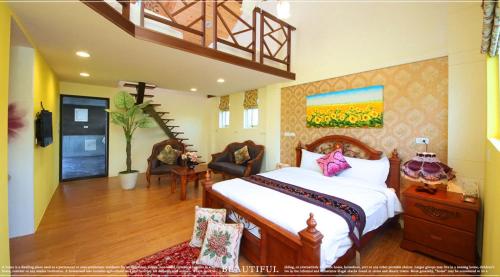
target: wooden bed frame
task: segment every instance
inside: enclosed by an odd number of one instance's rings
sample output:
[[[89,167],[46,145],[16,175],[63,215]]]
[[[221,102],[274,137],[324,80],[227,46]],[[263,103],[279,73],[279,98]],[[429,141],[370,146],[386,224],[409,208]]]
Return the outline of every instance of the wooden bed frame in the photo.
[[[268,220],[217,192],[212,189],[213,182],[211,178],[211,173],[207,171],[203,194],[203,206],[213,208],[224,208],[228,210],[228,214],[234,212],[259,228],[260,239],[246,229],[243,234],[240,251],[249,261],[258,266],[274,266],[277,274],[283,274],[285,266],[317,266],[319,271],[320,259],[320,250],[323,236],[316,228],[316,222],[312,213],[305,223],[306,228],[297,235]],[[319,139],[303,146],[300,142],[296,149],[296,166],[300,166],[302,148],[312,152],[327,153],[336,148],[342,148],[345,156],[358,157],[373,160],[381,158],[383,152],[375,150],[358,140],[347,136],[331,135]],[[390,158],[390,171],[386,182],[389,187],[394,189],[398,197],[400,192],[400,165],[401,161],[395,149]],[[355,256],[355,250],[352,246],[346,253],[333,264],[337,266],[348,264]],[[361,242],[361,248],[383,227],[377,229],[363,235]],[[388,220],[384,225],[395,220]]]

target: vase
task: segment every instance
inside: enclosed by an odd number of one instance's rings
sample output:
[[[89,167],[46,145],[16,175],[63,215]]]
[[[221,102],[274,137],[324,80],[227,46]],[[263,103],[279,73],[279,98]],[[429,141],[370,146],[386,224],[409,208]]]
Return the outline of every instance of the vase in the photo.
[[[189,169],[194,169],[196,167],[197,163],[195,162],[187,161],[187,162],[186,164]]]

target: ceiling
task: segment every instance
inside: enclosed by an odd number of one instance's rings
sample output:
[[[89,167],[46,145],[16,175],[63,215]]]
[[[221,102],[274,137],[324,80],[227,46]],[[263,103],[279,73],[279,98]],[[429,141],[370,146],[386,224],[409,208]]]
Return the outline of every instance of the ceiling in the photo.
[[[289,81],[283,78],[219,61],[134,38],[80,2],[21,2],[10,2],[9,5],[27,30],[38,49],[58,76],[61,81],[66,81],[108,86],[117,86],[119,81],[143,81],[148,83],[155,84],[159,87],[181,91],[187,91],[191,88],[197,88],[199,94],[221,95],[265,86],[271,84]],[[88,51],[92,56],[87,59],[78,58],[74,53],[79,50]],[[91,76],[87,78],[80,77],[79,72],[88,72]],[[227,81],[222,84],[216,82],[217,78],[223,78]]]

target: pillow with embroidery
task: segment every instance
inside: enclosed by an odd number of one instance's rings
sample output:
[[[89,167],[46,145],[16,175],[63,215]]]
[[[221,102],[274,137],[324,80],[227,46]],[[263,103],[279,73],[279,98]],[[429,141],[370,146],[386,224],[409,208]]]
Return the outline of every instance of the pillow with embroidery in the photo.
[[[318,164],[322,170],[324,176],[332,177],[351,167],[347,162],[345,158],[342,153],[342,149],[336,149],[336,150],[316,160]]]
[[[244,227],[242,223],[234,224],[228,224],[218,223],[211,221],[208,225],[206,235],[198,258],[196,262],[198,264],[221,268],[227,272],[236,273],[240,272],[239,263],[238,265],[240,243]]]
[[[203,242],[209,221],[217,222],[221,223],[225,223],[226,217],[226,209],[218,209],[202,208],[196,205],[195,210],[195,215],[194,228],[191,240],[189,245],[193,247],[201,247]]]
[[[181,151],[175,149],[170,145],[166,145],[164,149],[157,155],[157,159],[162,162],[166,164],[173,165],[177,163],[177,160],[180,155],[181,155]]]
[[[245,146],[239,149],[234,152],[235,163],[239,165],[243,164],[251,159],[247,146]]]

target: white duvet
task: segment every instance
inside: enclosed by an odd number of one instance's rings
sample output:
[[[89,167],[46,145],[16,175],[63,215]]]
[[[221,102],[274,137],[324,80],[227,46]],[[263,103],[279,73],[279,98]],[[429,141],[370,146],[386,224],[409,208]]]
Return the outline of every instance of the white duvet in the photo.
[[[324,236],[321,247],[321,271],[330,266],[352,246],[352,241],[348,236],[349,228],[343,218],[332,212],[288,195],[239,179],[233,179],[217,183],[213,186],[214,190],[291,232],[297,234],[307,226],[306,222],[310,212],[314,213],[314,217],[317,222],[317,228]],[[364,234],[379,227],[389,218],[402,211],[401,204],[393,190],[389,189],[383,184],[371,184],[359,179],[343,177],[327,177],[318,172],[294,167],[289,167],[261,174],[263,176],[312,190],[342,198],[358,205],[364,210],[367,219]]]

